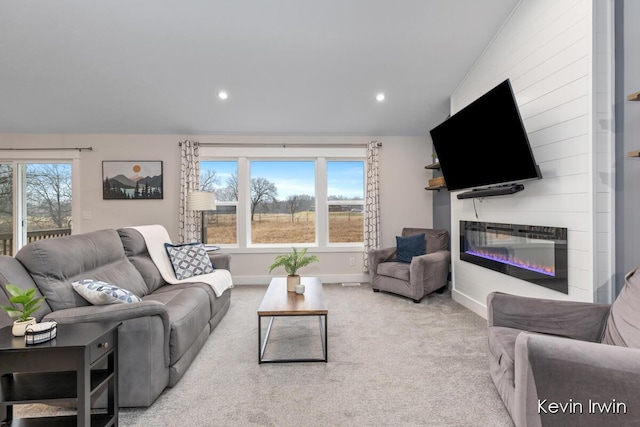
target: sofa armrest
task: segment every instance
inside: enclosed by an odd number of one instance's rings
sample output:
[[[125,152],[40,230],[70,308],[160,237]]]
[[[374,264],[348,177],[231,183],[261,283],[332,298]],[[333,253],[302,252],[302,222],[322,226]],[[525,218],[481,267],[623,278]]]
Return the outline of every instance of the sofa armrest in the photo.
[[[424,287],[425,294],[430,293],[446,285],[448,276],[451,256],[447,249],[438,251],[419,256],[414,256],[411,261],[410,266],[410,279],[412,282],[416,281]]]
[[[494,292],[487,296],[487,314],[488,326],[508,327],[525,331],[536,332],[595,342],[600,341],[610,310],[610,305],[570,301],[563,301],[525,297]]]
[[[375,274],[377,270],[377,265],[382,262],[386,262],[393,261],[396,255],[396,251],[397,251],[395,247],[390,247],[388,248],[372,249],[368,251],[368,256],[369,270],[370,274]]]
[[[538,425],[553,426],[581,425],[588,426],[633,426],[640,425],[640,349],[614,346],[545,335],[521,333],[516,340],[515,353],[515,381],[516,387],[514,415],[515,425],[530,426]]]
[[[54,311],[45,316],[44,319],[53,320],[61,324],[89,322],[99,322],[122,321],[134,318],[156,315],[162,317],[166,324],[169,325],[169,320],[165,305],[159,302],[150,300],[146,301],[124,304],[116,304],[89,306],[84,306]]]
[[[208,252],[208,255],[212,263],[216,269],[222,269],[231,271],[230,270],[231,258],[231,254],[212,252]]]
[[[169,344],[170,334],[170,323],[168,313],[165,305],[157,301],[150,300],[146,301],[123,304],[115,304],[77,307],[73,308],[54,311],[45,316],[42,321],[53,320],[60,324],[64,324],[90,322],[100,322],[123,321],[151,316],[158,316],[161,318],[164,331],[164,342]],[[166,353],[167,364],[169,358],[167,344],[167,355]]]

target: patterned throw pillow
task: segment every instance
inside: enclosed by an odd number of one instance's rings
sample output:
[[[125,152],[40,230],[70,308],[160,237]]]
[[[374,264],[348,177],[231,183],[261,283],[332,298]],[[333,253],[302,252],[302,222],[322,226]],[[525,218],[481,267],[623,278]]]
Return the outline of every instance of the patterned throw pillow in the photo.
[[[129,291],[108,283],[92,279],[83,279],[72,283],[74,290],[93,305],[102,305],[118,303],[124,303],[139,302],[143,300],[139,297]]]
[[[212,264],[203,243],[194,243],[175,245],[165,243],[165,247],[172,265],[177,279],[181,280],[200,275],[214,272],[214,268]]]

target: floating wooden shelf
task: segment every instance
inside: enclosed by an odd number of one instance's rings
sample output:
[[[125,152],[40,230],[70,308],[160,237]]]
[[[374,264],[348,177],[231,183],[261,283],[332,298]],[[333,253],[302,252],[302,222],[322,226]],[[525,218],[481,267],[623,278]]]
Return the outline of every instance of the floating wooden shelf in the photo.
[[[627,96],[627,100],[630,101],[640,101],[640,92],[636,92]],[[640,157],[640,150],[636,150],[628,152],[627,156],[630,157]]]
[[[640,92],[636,92],[627,96],[627,100],[630,101],[640,101]]]
[[[435,163],[430,164],[426,166],[425,165],[425,169],[438,170],[440,169],[440,165],[439,162],[435,162]]]
[[[425,190],[436,191],[441,189],[445,189],[446,187],[446,185],[441,185],[439,186],[431,186],[425,187]]]

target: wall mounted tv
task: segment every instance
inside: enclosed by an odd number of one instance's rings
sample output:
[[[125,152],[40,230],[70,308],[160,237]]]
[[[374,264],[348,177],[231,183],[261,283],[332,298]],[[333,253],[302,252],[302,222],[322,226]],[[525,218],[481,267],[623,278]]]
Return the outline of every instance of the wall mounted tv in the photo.
[[[430,131],[433,143],[448,190],[452,191],[475,188],[471,191],[459,194],[457,198],[483,197],[515,193],[525,188],[520,181],[543,178],[533,155],[530,145],[510,83],[507,79],[453,115]],[[493,186],[486,188],[476,188],[482,186]]]

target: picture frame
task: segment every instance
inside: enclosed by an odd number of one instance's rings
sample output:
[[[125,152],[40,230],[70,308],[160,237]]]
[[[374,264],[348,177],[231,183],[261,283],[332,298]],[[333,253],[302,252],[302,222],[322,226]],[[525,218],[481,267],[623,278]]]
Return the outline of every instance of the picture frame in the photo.
[[[163,199],[163,161],[102,161],[103,200],[144,200]]]

